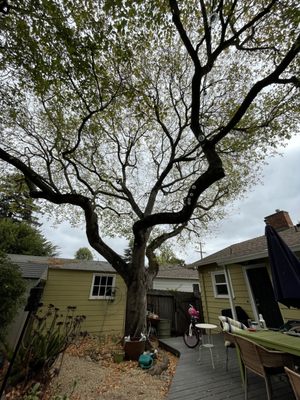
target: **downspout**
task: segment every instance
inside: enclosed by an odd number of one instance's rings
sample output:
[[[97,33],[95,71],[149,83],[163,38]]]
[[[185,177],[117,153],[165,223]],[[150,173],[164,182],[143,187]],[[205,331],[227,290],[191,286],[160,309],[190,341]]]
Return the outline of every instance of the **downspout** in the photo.
[[[233,299],[233,294],[231,284],[231,282],[229,278],[229,275],[227,266],[224,263],[223,267],[226,280],[228,289],[229,298],[230,306],[233,318],[233,319],[237,320],[237,316],[235,306]]]
[[[200,279],[201,296],[201,300],[203,303],[203,299],[205,304],[202,303],[202,306],[203,312],[205,308],[205,317],[203,314],[203,321],[209,322],[209,315],[207,301],[206,288],[204,276],[204,273],[203,273],[198,270],[199,275]]]

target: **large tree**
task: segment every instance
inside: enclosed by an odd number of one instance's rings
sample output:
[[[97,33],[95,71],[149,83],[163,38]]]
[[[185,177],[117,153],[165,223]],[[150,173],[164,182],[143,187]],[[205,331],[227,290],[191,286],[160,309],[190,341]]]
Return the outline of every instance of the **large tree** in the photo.
[[[38,220],[37,213],[40,212],[40,208],[36,205],[31,197],[30,198],[28,187],[24,178],[24,175],[18,173],[14,174],[2,175],[0,182],[0,218],[8,218],[15,222],[25,222],[31,225],[39,225]]]
[[[79,260],[84,260],[88,261],[93,260],[93,255],[91,251],[86,247],[82,247],[77,250],[74,257]]]
[[[37,228],[39,224],[37,215],[40,211],[40,207],[35,204],[29,193],[28,187],[23,174],[17,173],[15,174],[2,175],[0,182],[0,251],[12,254],[20,254],[42,256],[53,256],[57,255],[57,247],[50,243],[46,239]]]
[[[265,157],[295,129],[297,104],[296,89],[299,84],[299,38],[297,30],[296,2],[292,0],[221,0],[179,1],[175,0],[119,1],[15,0],[1,24],[1,66],[2,70],[0,152],[4,165],[16,168],[25,175],[33,198],[45,199],[49,204],[72,207],[71,216],[77,220],[81,212],[85,219],[87,237],[91,246],[109,262],[123,278],[127,286],[126,334],[138,335],[145,326],[146,292],[158,270],[157,249],[170,238],[183,238],[201,231],[214,216],[218,215],[226,201],[241,195],[253,182]],[[117,233],[134,240],[131,262],[127,262],[103,241],[103,235]],[[145,255],[149,266],[145,267]]]
[[[19,307],[25,302],[24,296],[26,289],[26,285],[18,266],[10,262],[8,258],[0,250],[0,348],[5,339],[6,330],[8,326],[13,320],[18,311]]]
[[[9,254],[14,254],[55,257],[58,254],[57,247],[46,239],[37,228],[25,222],[16,222],[11,219],[5,218],[0,218],[0,251]]]

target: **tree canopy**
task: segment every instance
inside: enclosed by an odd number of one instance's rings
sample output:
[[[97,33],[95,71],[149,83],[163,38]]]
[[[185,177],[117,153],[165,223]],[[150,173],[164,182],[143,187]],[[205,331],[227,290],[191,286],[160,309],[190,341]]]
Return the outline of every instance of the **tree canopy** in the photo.
[[[0,244],[0,251],[9,254],[31,255],[38,256],[53,256],[57,255],[57,247],[47,240],[40,232],[37,228],[32,226],[25,222],[14,222],[13,220],[5,218],[0,218],[0,235],[1,239]]]
[[[8,218],[16,222],[26,222],[32,225],[39,225],[37,216],[33,215],[35,213],[40,212],[40,208],[35,204],[29,194],[29,191],[24,178],[24,175],[19,173],[15,174],[3,175],[0,182],[0,218]]]
[[[25,302],[24,295],[26,288],[25,282],[22,277],[19,267],[14,264],[10,262],[4,254],[0,252],[0,343],[5,340],[5,335],[7,327],[13,320],[17,312],[20,305]]]
[[[21,254],[41,256],[52,256],[57,255],[57,247],[46,240],[36,226],[39,225],[37,215],[40,211],[40,207],[37,206],[29,194],[29,190],[23,174],[18,173],[2,176],[0,183],[0,235],[1,239],[0,246],[0,251],[12,254]]]
[[[184,260],[177,257],[172,248],[170,244],[166,243],[160,248],[160,249],[159,253],[157,257],[159,265],[177,265],[184,266],[185,264]]]
[[[75,259],[81,260],[85,260],[88,261],[93,260],[93,255],[91,251],[86,247],[82,247],[77,250],[75,254]]]
[[[207,1],[194,2],[173,0],[80,2],[33,0],[16,0],[0,27],[2,70],[0,132],[0,160],[25,174],[32,198],[44,199],[52,204],[73,206],[71,214],[77,220],[79,212],[85,217],[87,235],[90,245],[111,263],[124,279],[128,287],[126,332],[134,334],[142,331],[145,314],[145,292],[158,270],[157,249],[167,240],[173,237],[184,238],[201,232],[212,219],[223,213],[222,205],[242,194],[259,178],[259,167],[267,155],[297,129],[299,73],[299,34],[297,30],[296,2],[292,0],[255,1],[251,0]],[[134,240],[132,260],[129,264],[103,241],[103,234],[117,234]],[[145,254],[150,267],[145,268]]]

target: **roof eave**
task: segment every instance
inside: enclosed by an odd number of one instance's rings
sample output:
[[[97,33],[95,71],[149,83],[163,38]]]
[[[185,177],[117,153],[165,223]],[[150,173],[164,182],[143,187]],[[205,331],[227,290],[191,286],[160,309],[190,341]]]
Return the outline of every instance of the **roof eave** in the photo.
[[[198,269],[212,265],[216,265],[220,266],[237,263],[242,262],[250,261],[260,259],[268,258],[268,251],[266,248],[265,250],[255,253],[253,253],[245,255],[231,255],[226,257],[220,258],[216,260],[212,260],[211,262],[198,264]],[[298,245],[290,246],[290,248],[293,252],[297,252],[300,251],[300,245],[296,244]]]

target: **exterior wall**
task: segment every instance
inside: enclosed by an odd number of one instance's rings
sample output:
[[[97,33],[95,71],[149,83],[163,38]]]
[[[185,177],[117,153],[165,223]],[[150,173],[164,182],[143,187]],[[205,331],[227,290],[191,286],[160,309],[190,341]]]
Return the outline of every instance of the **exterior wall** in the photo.
[[[159,278],[155,278],[153,282],[153,289],[158,290],[174,290],[182,292],[187,292],[192,293],[193,291],[193,284],[199,284],[198,280],[187,280],[173,279]]]
[[[250,300],[248,288],[245,280],[242,266],[238,264],[234,264],[228,267],[231,277],[231,282],[233,287],[234,295],[234,302],[235,306],[241,306],[249,316],[252,320],[254,317],[252,307]]]
[[[231,308],[229,298],[215,298],[212,277],[212,272],[223,271],[223,267],[211,267],[209,268],[201,268],[200,273],[200,279],[201,295],[205,322],[212,323],[219,326],[219,321],[218,316],[221,315],[221,310]],[[234,297],[234,306],[241,306],[252,319],[253,315],[247,288],[244,278],[241,266],[239,265],[228,266],[228,272],[232,286]]]
[[[82,330],[96,335],[109,334],[119,334],[123,335],[124,331],[126,300],[126,287],[124,282],[120,276],[116,274],[116,292],[114,300],[94,299],[89,299],[93,276],[93,272],[49,269],[48,274],[48,279],[44,291],[42,300],[45,306],[52,304],[63,312],[69,306],[77,306],[75,314],[81,315],[85,315],[86,319],[82,326]]]
[[[221,313],[222,309],[230,308],[230,303],[228,298],[216,298],[215,299],[211,274],[214,271],[222,271],[222,267],[208,267],[200,269],[200,283],[204,317],[205,322],[213,323],[219,325],[218,317]],[[254,319],[254,316],[250,300],[248,289],[243,272],[243,266],[238,264],[232,264],[234,265],[227,266],[232,286],[234,296],[233,300],[235,306],[240,306],[244,309],[251,319]],[[300,310],[292,308],[290,309],[278,303],[284,320],[285,322],[290,319],[300,319]],[[272,280],[269,264],[267,267],[271,280]]]
[[[229,299],[225,298],[215,298],[214,295],[213,285],[212,281],[211,272],[222,270],[218,267],[214,268],[201,268],[200,273],[200,288],[202,301],[203,311],[203,318],[206,323],[210,323],[215,324],[219,326],[218,316],[221,315],[221,310],[230,307]],[[213,330],[213,333],[216,333],[216,330]]]
[[[26,304],[30,291],[30,289],[36,285],[38,281],[37,279],[27,279],[25,280],[26,286],[26,291],[24,295],[25,300],[24,303],[23,307],[21,307],[14,319],[14,320],[8,327],[6,340],[8,345],[13,349],[16,345],[24,325],[28,312],[24,311],[24,308]]]

